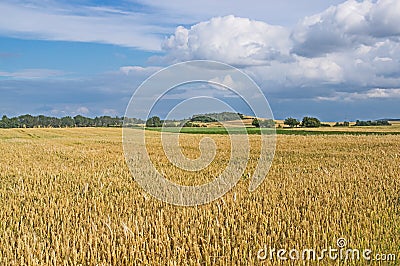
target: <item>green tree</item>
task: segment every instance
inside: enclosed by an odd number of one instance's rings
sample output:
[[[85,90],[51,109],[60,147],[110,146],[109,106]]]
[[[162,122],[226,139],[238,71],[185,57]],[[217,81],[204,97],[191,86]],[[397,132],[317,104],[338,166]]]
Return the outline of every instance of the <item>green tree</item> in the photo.
[[[10,126],[10,119],[5,115],[3,115],[2,119],[0,121],[0,128],[9,128]]]
[[[373,121],[369,120],[367,121],[363,121],[357,120],[355,126],[391,126],[391,124],[386,120],[381,120]]]
[[[314,127],[320,127],[321,125],[321,123],[319,119],[312,117],[304,117],[301,124],[302,127],[309,127],[307,128]]]
[[[286,118],[284,121],[284,124],[287,125],[292,128],[295,127],[297,127],[300,123],[297,119],[289,117],[290,118]]]
[[[209,116],[203,115],[197,115],[199,116],[195,116],[189,121],[194,122],[201,122],[205,123],[214,122],[218,122],[217,120]]]
[[[252,125],[256,127],[257,128],[261,127],[260,126],[260,123],[258,119],[256,118],[254,118],[252,122]]]
[[[334,126],[335,127],[349,127],[350,125],[351,124],[347,121],[342,122],[344,123],[336,122]]]
[[[146,121],[146,127],[161,127],[162,125],[161,119],[157,116],[154,116],[150,118]]]
[[[35,119],[32,115],[26,114],[27,115],[22,115],[18,117],[19,122],[21,126],[21,127],[28,128],[32,128],[36,126],[37,126],[36,123]]]
[[[87,126],[86,119],[86,118],[81,115],[78,115],[73,118],[76,126],[79,127],[83,127]]]
[[[60,123],[61,127],[73,127],[75,126],[75,122],[73,118],[69,116],[65,116],[67,117],[62,117]]]

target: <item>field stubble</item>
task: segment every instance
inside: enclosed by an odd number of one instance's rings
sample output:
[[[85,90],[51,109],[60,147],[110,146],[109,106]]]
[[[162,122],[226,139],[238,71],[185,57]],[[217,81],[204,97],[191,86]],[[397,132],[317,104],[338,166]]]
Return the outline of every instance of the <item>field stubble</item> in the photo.
[[[398,253],[400,248],[400,136],[369,136],[333,135],[296,136],[278,135],[275,158],[269,174],[263,184],[253,193],[247,192],[249,179],[257,157],[257,136],[251,136],[252,152],[247,170],[236,187],[220,199],[209,204],[196,207],[177,207],[159,201],[146,194],[135,182],[125,163],[121,143],[121,129],[17,129],[0,131],[1,155],[0,160],[0,265],[69,264],[99,265],[118,264],[172,265],[197,264],[247,265],[258,264],[257,251],[265,246],[273,248],[322,248],[335,245],[337,237],[345,237],[352,248],[370,248],[375,253]],[[216,160],[207,171],[216,176],[225,164],[227,149],[222,147],[217,152]],[[153,141],[149,147],[152,158],[162,164],[164,160],[158,141]],[[192,158],[198,157],[199,151],[188,146],[183,152]],[[167,162],[163,167],[167,174],[178,173]],[[224,137],[215,135],[216,144],[227,145]],[[175,181],[185,183],[180,173]],[[150,137],[156,138],[159,133],[150,131]]]

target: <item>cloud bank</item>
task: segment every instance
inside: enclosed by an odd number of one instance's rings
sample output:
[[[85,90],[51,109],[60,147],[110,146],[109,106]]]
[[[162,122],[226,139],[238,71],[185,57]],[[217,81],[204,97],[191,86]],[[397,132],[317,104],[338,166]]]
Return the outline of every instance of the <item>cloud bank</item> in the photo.
[[[336,4],[340,1],[328,1],[335,4],[310,16],[302,17],[298,22],[276,25],[265,22],[272,13],[271,2],[265,0],[258,10],[255,6],[256,0],[243,4],[235,3],[226,8],[228,2],[224,0],[217,3],[214,11],[208,6],[209,0],[194,9],[192,4],[173,0],[169,2],[139,0],[145,7],[152,6],[159,13],[139,12],[113,7],[79,6],[79,10],[64,3],[53,6],[38,2],[27,4],[10,4],[8,0],[0,3],[0,10],[8,16],[0,16],[0,34],[12,37],[40,39],[107,43],[139,49],[164,52],[161,56],[150,58],[149,64],[154,63],[158,67],[123,66],[114,73],[108,73],[73,81],[59,78],[66,74],[60,70],[28,68],[14,71],[0,70],[0,87],[5,103],[0,106],[0,111],[9,110],[8,104],[14,101],[26,104],[26,110],[44,102],[54,102],[42,108],[63,112],[82,110],[90,114],[115,113],[123,114],[123,109],[136,86],[163,65],[189,60],[204,59],[221,61],[236,66],[252,77],[265,93],[280,118],[296,113],[300,116],[304,114],[324,114],[328,117],[336,108],[358,117],[368,113],[372,116],[400,116],[398,107],[400,83],[400,1],[396,0],[359,1],[351,0]],[[294,15],[293,1],[282,0],[288,13],[278,17]],[[308,4],[317,6],[324,1],[309,0]],[[11,55],[0,50],[0,58],[6,58]],[[301,3],[295,6],[302,15]],[[370,106],[384,111],[372,112]],[[21,99],[20,95],[27,95],[26,100]],[[357,109],[350,109],[349,102]],[[76,94],[83,95],[77,101]],[[14,91],[12,98],[7,92]],[[40,112],[47,109],[34,109]]]
[[[290,98],[290,95],[318,100],[328,98],[335,99],[339,93],[358,93],[354,95],[368,95],[376,88],[386,89],[400,87],[400,26],[400,2],[396,0],[362,1],[350,0],[336,6],[332,6],[320,13],[304,18],[291,29],[262,22],[233,16],[217,17],[194,25],[188,28],[181,26],[177,27],[174,34],[166,38],[162,46],[167,55],[163,59],[169,62],[174,62],[195,59],[219,60],[239,67],[252,76],[261,86],[264,91],[278,98]]]

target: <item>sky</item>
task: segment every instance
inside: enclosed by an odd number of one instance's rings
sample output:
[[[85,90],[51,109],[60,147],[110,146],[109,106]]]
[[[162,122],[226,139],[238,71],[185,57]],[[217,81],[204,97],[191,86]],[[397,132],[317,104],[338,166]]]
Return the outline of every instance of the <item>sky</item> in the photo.
[[[233,65],[254,80],[267,98],[276,119],[291,117],[315,116],[325,121],[338,121],[362,119],[400,118],[400,6],[399,0],[355,1],[332,0],[230,1],[136,0],[114,1],[77,0],[67,1],[43,0],[2,0],[0,7],[0,115],[16,116],[24,114],[62,116],[80,114],[93,117],[102,115],[123,116],[134,91],[149,77],[164,67],[189,60],[211,60]],[[171,107],[171,102],[157,105],[161,113],[167,113]]]

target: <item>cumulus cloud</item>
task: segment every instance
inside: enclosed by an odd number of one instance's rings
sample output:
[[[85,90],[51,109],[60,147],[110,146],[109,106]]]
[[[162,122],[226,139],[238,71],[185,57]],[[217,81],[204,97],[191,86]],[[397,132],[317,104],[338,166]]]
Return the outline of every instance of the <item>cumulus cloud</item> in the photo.
[[[397,0],[379,0],[371,9],[369,14],[366,17],[370,19],[371,31],[372,34],[377,37],[391,37],[395,36],[400,37],[400,18],[399,13],[400,15],[400,2]]]
[[[168,37],[163,45],[167,61],[171,62],[195,59],[219,60],[238,66],[255,80],[264,91],[282,99],[294,95],[311,99],[318,97],[336,99],[360,97],[360,99],[373,98],[371,88],[397,88],[400,83],[400,24],[400,2],[396,0],[363,1],[349,0],[336,6],[332,6],[321,12],[303,19],[292,29],[270,25],[264,22],[232,16],[218,17],[196,24],[189,28],[181,26],[177,27],[174,34]]]
[[[397,0],[380,0],[375,3],[369,0],[363,1],[349,0],[336,6],[332,6],[319,14],[304,18],[293,31],[291,36],[294,41],[292,52],[302,56],[311,57],[321,56],[333,52],[341,51],[350,47],[356,47],[361,44],[370,45],[375,43],[377,38],[394,38],[398,43],[400,34],[400,15],[400,2]]]
[[[209,59],[221,61],[236,65],[260,65],[275,60],[282,60],[288,57],[291,45],[289,37],[290,33],[288,29],[280,26],[273,26],[260,21],[256,21],[245,18],[241,18],[230,15],[225,17],[215,17],[207,21],[196,24],[189,29],[180,26],[176,28],[175,34],[166,39],[163,45],[163,49],[168,53],[168,57],[176,61],[196,59]]]
[[[298,57],[296,57],[296,62],[290,65],[289,71],[288,73],[290,77],[295,79],[298,81],[302,79],[305,80],[310,80],[314,81],[318,80],[325,83],[337,83],[343,81],[343,71],[341,67],[333,60],[329,58],[317,58],[313,59]]]
[[[309,17],[305,17],[292,32],[292,38],[294,42],[293,52],[299,55],[311,57],[323,55],[330,52],[340,51],[354,42],[357,34],[366,31],[367,25],[366,16],[371,8],[372,7],[372,3],[368,1],[360,2],[350,0],[337,6],[332,6],[321,13]]]
[[[210,80],[211,83],[214,83],[224,85],[222,86],[214,86],[218,89],[227,90],[224,86],[228,87],[226,88],[231,88],[236,86],[238,85],[237,82],[234,82],[230,74],[226,75],[222,78],[218,77],[216,77]]]

